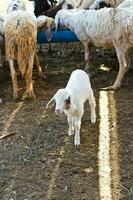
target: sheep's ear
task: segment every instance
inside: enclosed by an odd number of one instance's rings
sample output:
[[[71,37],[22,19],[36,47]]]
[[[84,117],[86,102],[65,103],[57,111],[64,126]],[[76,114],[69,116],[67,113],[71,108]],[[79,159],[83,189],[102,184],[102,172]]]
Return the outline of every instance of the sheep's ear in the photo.
[[[50,101],[47,103],[46,108],[46,109],[53,106],[54,105],[53,100],[54,102],[54,97],[52,97]],[[52,105],[50,107],[49,105],[52,103]]]
[[[45,35],[48,41],[51,41],[52,37],[52,31],[50,25],[49,26],[48,24],[47,29],[45,29]]]

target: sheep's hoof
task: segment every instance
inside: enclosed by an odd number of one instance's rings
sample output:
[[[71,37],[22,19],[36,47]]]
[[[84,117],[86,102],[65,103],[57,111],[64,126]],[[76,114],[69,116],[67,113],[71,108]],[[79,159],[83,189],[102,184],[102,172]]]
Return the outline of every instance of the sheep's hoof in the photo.
[[[25,92],[22,96],[22,100],[26,100],[24,99],[31,100],[35,100],[36,98],[35,94],[33,92],[31,93],[27,93]]]
[[[4,103],[3,102],[3,101],[0,97],[0,104]]]
[[[44,73],[41,77],[41,78],[44,82],[46,79],[46,75]]]
[[[39,72],[39,77],[42,78],[43,76],[42,72]]]
[[[74,143],[75,146],[79,146],[80,144],[80,138],[79,140],[75,140]]]
[[[115,90],[119,89],[120,86],[112,85],[113,86],[109,86],[101,89],[104,90],[109,90],[107,91],[111,90]]]
[[[27,95],[27,98],[30,100],[35,100],[36,98],[35,94],[33,93],[31,93]]]
[[[13,95],[13,99],[14,101],[18,100],[18,94],[14,93]]]
[[[86,73],[89,73],[89,66],[86,66],[84,69],[85,72],[86,70]]]
[[[91,118],[91,123],[96,123],[96,116],[92,117]]]

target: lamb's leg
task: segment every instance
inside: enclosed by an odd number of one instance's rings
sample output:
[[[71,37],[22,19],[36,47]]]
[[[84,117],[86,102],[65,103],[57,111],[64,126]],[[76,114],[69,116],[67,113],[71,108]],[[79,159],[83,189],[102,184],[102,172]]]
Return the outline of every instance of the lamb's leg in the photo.
[[[42,79],[42,69],[40,65],[39,59],[37,53],[35,53],[34,59],[34,63],[36,66],[38,70],[39,75]]]
[[[93,91],[91,91],[91,93],[88,98],[90,106],[91,112],[91,123],[95,123],[96,121],[96,114],[95,110],[96,104],[95,99],[93,93]]]
[[[81,120],[81,116],[77,116],[79,117],[75,117],[74,127],[75,129],[75,133],[74,144],[78,146],[79,144],[80,146],[80,134]]]
[[[33,90],[32,75],[33,63],[34,59],[34,55],[31,55],[29,59],[29,64],[25,74],[26,84],[26,95],[27,93],[28,97],[33,98],[35,98],[35,95]]]
[[[69,128],[68,134],[69,136],[74,135],[74,118],[70,116],[68,116],[68,120]]]
[[[9,62],[10,69],[11,73],[11,75],[13,86],[13,96],[14,100],[18,98],[18,92],[17,79],[17,75],[15,70],[14,65],[13,59],[10,59]]]
[[[116,79],[114,84],[112,85],[114,86],[110,86],[109,89],[113,89],[115,90],[120,87],[121,83],[122,80],[124,75],[127,70],[127,64],[126,60],[127,50],[122,48],[116,48],[116,51],[119,63],[119,71]]]

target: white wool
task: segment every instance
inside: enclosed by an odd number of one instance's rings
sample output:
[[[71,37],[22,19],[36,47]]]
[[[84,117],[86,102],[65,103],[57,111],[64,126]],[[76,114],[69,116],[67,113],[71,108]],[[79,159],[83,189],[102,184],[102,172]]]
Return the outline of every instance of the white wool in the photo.
[[[90,10],[86,11],[86,10],[75,11],[63,10],[58,12],[55,18],[55,23],[57,28],[58,24],[59,23],[67,27],[76,34],[79,40],[83,43],[85,50],[85,59],[88,65],[89,61],[89,46],[93,44],[94,45],[98,47],[115,47],[117,54],[120,66],[119,67],[119,72],[116,80],[113,86],[112,87],[113,89],[117,89],[121,85],[121,81],[126,70],[127,64],[125,60],[126,55],[125,55],[128,48],[132,47],[133,43],[133,11],[125,8],[121,9],[117,8],[102,8],[104,9],[96,10]]]

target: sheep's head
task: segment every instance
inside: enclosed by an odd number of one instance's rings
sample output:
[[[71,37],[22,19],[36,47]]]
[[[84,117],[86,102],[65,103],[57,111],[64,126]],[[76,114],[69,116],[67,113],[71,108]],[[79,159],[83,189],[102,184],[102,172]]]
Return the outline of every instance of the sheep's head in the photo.
[[[62,27],[66,27],[71,29],[70,26],[70,22],[72,18],[73,18],[76,13],[76,10],[72,9],[68,10],[59,10],[56,15],[55,18],[55,26],[56,30],[61,26]]]
[[[43,15],[44,16],[39,16],[37,19],[37,27],[39,32],[40,30],[45,32],[46,37],[49,42],[52,38],[52,31],[51,31],[53,27],[54,29],[55,24],[54,23],[54,19],[49,17],[47,17]]]
[[[26,10],[26,7],[23,1],[19,0],[10,0],[9,5],[8,3],[7,13],[9,13],[16,10]]]
[[[55,112],[56,114],[60,114],[65,110],[69,110],[70,108],[70,107],[74,110],[76,110],[77,109],[72,97],[71,96],[65,89],[59,89],[50,101],[47,103],[46,108],[48,108],[50,104],[52,104],[54,101],[56,105],[55,108]]]

